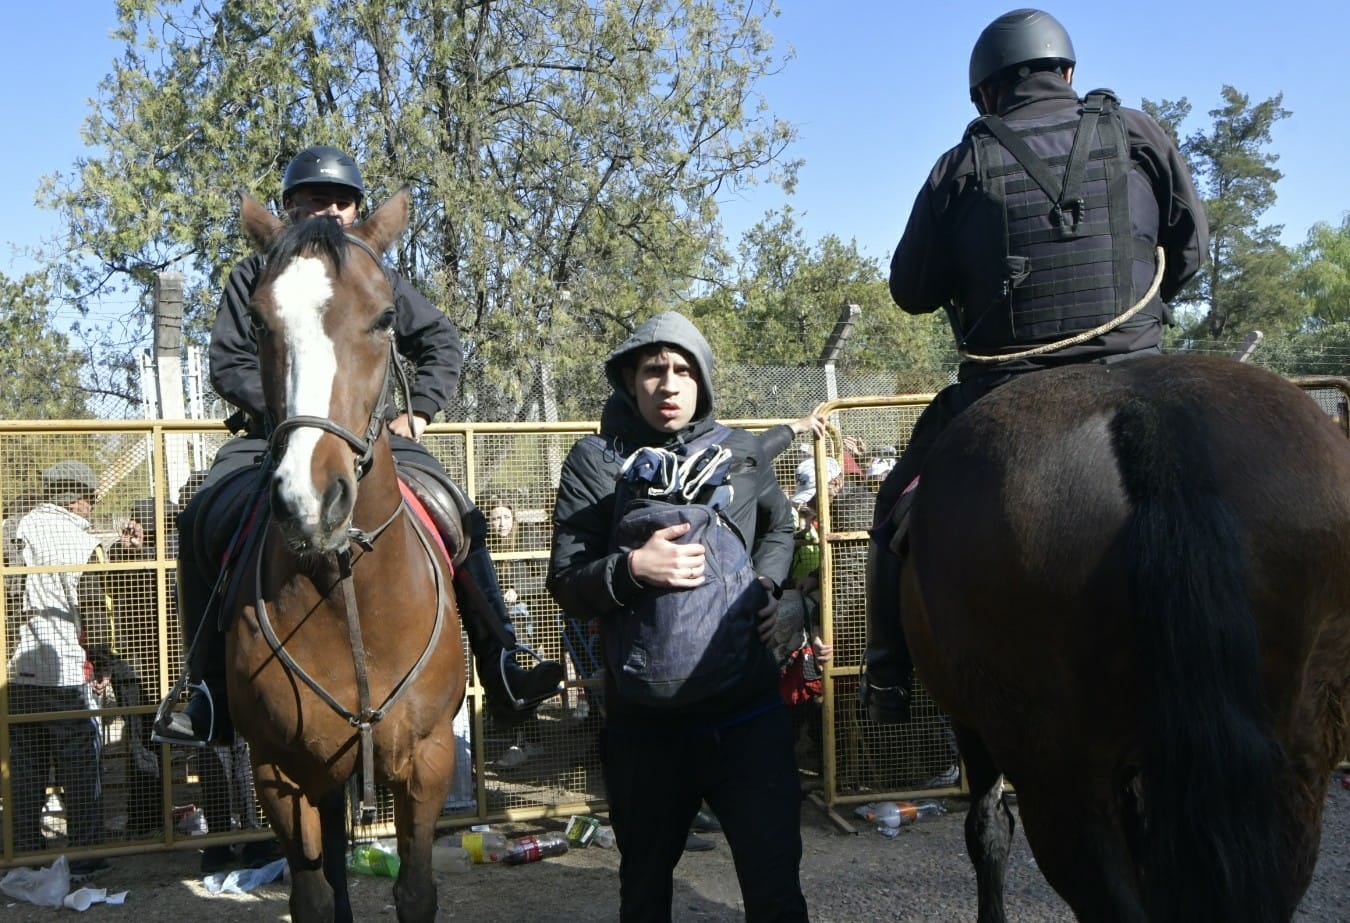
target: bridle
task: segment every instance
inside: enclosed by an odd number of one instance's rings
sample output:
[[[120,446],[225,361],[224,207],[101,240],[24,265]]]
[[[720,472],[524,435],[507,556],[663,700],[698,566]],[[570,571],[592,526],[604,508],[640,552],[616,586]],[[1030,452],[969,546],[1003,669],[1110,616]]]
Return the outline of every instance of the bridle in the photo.
[[[364,436],[359,436],[351,430],[327,418],[311,415],[295,415],[275,424],[269,439],[269,453],[272,458],[278,458],[284,449],[286,436],[293,430],[303,428],[316,428],[341,438],[356,452],[356,476],[358,481],[364,476],[372,461],[375,444],[385,424],[385,415],[392,398],[392,381],[397,378],[406,408],[411,406],[410,385],[398,354],[394,336],[391,332],[385,380],[380,397],[371,413]],[[384,275],[392,293],[394,287],[393,277],[378,254],[363,240],[350,234],[344,234],[345,240],[367,254]]]
[[[408,507],[402,497],[393,512],[376,528],[367,532],[353,526],[347,530],[348,542],[335,552],[343,597],[358,694],[358,711],[353,713],[297,663],[283,645],[269,619],[263,592],[263,553],[256,554],[255,583],[255,611],[259,629],[272,652],[285,667],[360,733],[363,787],[359,810],[362,824],[374,823],[377,810],[372,729],[407,691],[426,666],[443,633],[448,597],[440,569],[435,566],[435,551],[422,526],[413,518],[414,531],[432,567],[437,593],[436,616],[429,639],[419,659],[395,686],[379,708],[372,708],[369,685],[369,675],[353,581],[351,543],[369,552],[375,541]],[[362,436],[328,418],[298,414],[276,424],[269,438],[269,458],[279,458],[285,447],[285,438],[293,429],[316,428],[343,439],[356,455],[356,477],[358,481],[368,472],[393,394],[393,380],[397,378],[407,408],[412,406],[410,385],[391,333],[384,385]],[[365,252],[383,272],[392,292],[394,279],[380,257],[363,239],[344,233],[345,240]],[[258,534],[265,535],[272,521],[269,507]]]

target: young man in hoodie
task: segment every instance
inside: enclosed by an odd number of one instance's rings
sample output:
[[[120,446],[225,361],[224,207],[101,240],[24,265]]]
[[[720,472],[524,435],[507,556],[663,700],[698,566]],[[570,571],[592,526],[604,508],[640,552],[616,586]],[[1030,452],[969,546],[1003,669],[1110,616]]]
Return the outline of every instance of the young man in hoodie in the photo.
[[[610,662],[610,645],[605,643],[606,721],[600,744],[612,822],[620,851],[621,920],[670,920],[674,869],[684,850],[690,825],[704,799],[719,818],[734,856],[748,920],[807,920],[807,909],[800,885],[800,796],[790,720],[779,695],[777,663],[761,635],[772,622],[780,584],[786,579],[793,552],[793,518],[789,504],[753,434],[728,429],[720,438],[721,447],[731,452],[731,499],[725,513],[745,538],[763,594],[758,616],[760,635],[743,646],[743,661],[727,669],[716,693],[679,707],[638,701],[619,690],[620,665]],[[704,545],[678,541],[690,527],[684,523],[656,530],[642,545],[621,551],[615,540],[616,480],[627,455],[645,447],[685,455],[684,447],[715,429],[711,350],[701,333],[684,316],[670,311],[649,319],[608,357],[604,371],[614,390],[602,413],[600,438],[588,437],[575,444],[563,465],[555,508],[549,587],[564,612],[599,617],[603,639],[648,595],[695,589],[707,578]],[[672,636],[672,647],[698,643]]]

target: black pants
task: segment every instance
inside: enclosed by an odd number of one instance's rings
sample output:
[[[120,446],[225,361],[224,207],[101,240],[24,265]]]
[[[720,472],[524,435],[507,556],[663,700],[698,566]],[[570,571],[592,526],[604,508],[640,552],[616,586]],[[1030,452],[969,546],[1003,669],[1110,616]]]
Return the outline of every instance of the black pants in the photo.
[[[203,508],[209,506],[216,487],[239,472],[259,468],[261,459],[267,448],[267,439],[245,435],[226,442],[218,452],[206,477],[192,498],[179,513],[178,526],[180,539],[178,561],[179,612],[185,645],[191,647],[211,598],[212,584],[207,575],[216,568],[199,559],[202,553],[197,542],[196,521]],[[222,634],[211,635],[194,647],[190,671],[194,680],[206,681],[215,695],[224,693],[224,640]],[[396,457],[438,473],[449,479],[440,463],[422,444],[390,433],[391,446]],[[481,542],[486,536],[486,521],[478,513],[477,520],[482,520],[481,534],[473,537]],[[238,523],[216,523],[215,528],[232,531]]]
[[[802,850],[800,830],[800,793],[790,720],[785,707],[775,707],[748,720],[716,731],[672,733],[607,728],[602,737],[601,754],[613,827],[620,852],[620,920],[654,923],[672,920],[673,871],[682,856],[690,824],[705,799],[720,821],[734,859],[748,922],[808,920],[799,874]]]
[[[103,820],[100,761],[101,743],[96,724],[90,716],[63,720],[13,724],[10,733],[10,757],[15,849],[21,853],[45,849],[41,824],[48,775],[61,787],[69,848],[92,846],[100,842]],[[11,715],[80,710],[88,708],[83,686],[53,687],[13,684],[9,686]]]
[[[889,542],[889,531],[883,537],[874,530],[887,530],[892,511],[906,487],[918,476],[929,451],[950,422],[977,400],[1011,378],[1010,373],[984,376],[950,385],[939,392],[921,414],[913,429],[907,446],[879,489],[874,510],[873,532],[884,545]]]

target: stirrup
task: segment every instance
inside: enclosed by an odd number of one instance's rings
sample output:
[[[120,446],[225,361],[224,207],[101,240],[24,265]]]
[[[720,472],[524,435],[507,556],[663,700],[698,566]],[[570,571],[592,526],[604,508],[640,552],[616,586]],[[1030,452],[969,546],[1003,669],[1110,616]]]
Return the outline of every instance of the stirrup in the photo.
[[[158,707],[151,731],[152,743],[163,744],[193,746],[200,749],[209,746],[215,735],[215,723],[216,707],[209,686],[203,681],[195,684],[185,677],[170,690]],[[198,738],[193,727],[193,737],[182,737],[170,731],[170,722],[174,712],[173,705],[185,689],[199,691],[206,697],[210,712],[210,718],[205,738]],[[190,716],[187,720],[191,726]]]
[[[551,690],[528,699],[520,697],[512,687],[508,675],[507,664],[511,664],[524,673],[528,673],[533,669],[546,663],[542,656],[530,647],[517,643],[513,649],[503,649],[499,658],[498,668],[503,688],[512,708],[517,711],[528,711],[558,694],[562,691],[562,684],[557,682]],[[525,653],[535,661],[534,667],[526,668],[516,664],[513,658],[517,652]]]

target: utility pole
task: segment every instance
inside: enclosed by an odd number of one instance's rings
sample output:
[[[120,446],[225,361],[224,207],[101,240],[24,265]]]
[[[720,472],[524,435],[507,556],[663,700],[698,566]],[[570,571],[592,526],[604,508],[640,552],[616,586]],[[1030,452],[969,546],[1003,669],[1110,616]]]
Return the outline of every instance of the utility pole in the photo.
[[[844,303],[840,309],[840,316],[833,330],[825,342],[819,361],[825,371],[826,383],[826,400],[835,400],[838,396],[835,364],[861,313],[861,306],[851,303]]]
[[[156,373],[158,417],[165,420],[185,420],[184,382],[181,357],[184,283],[182,274],[177,272],[161,272],[156,275],[154,293],[154,356]],[[185,434],[171,434],[165,436],[166,464],[165,476],[171,497],[175,496],[190,474],[191,464],[188,452],[188,440]]]

